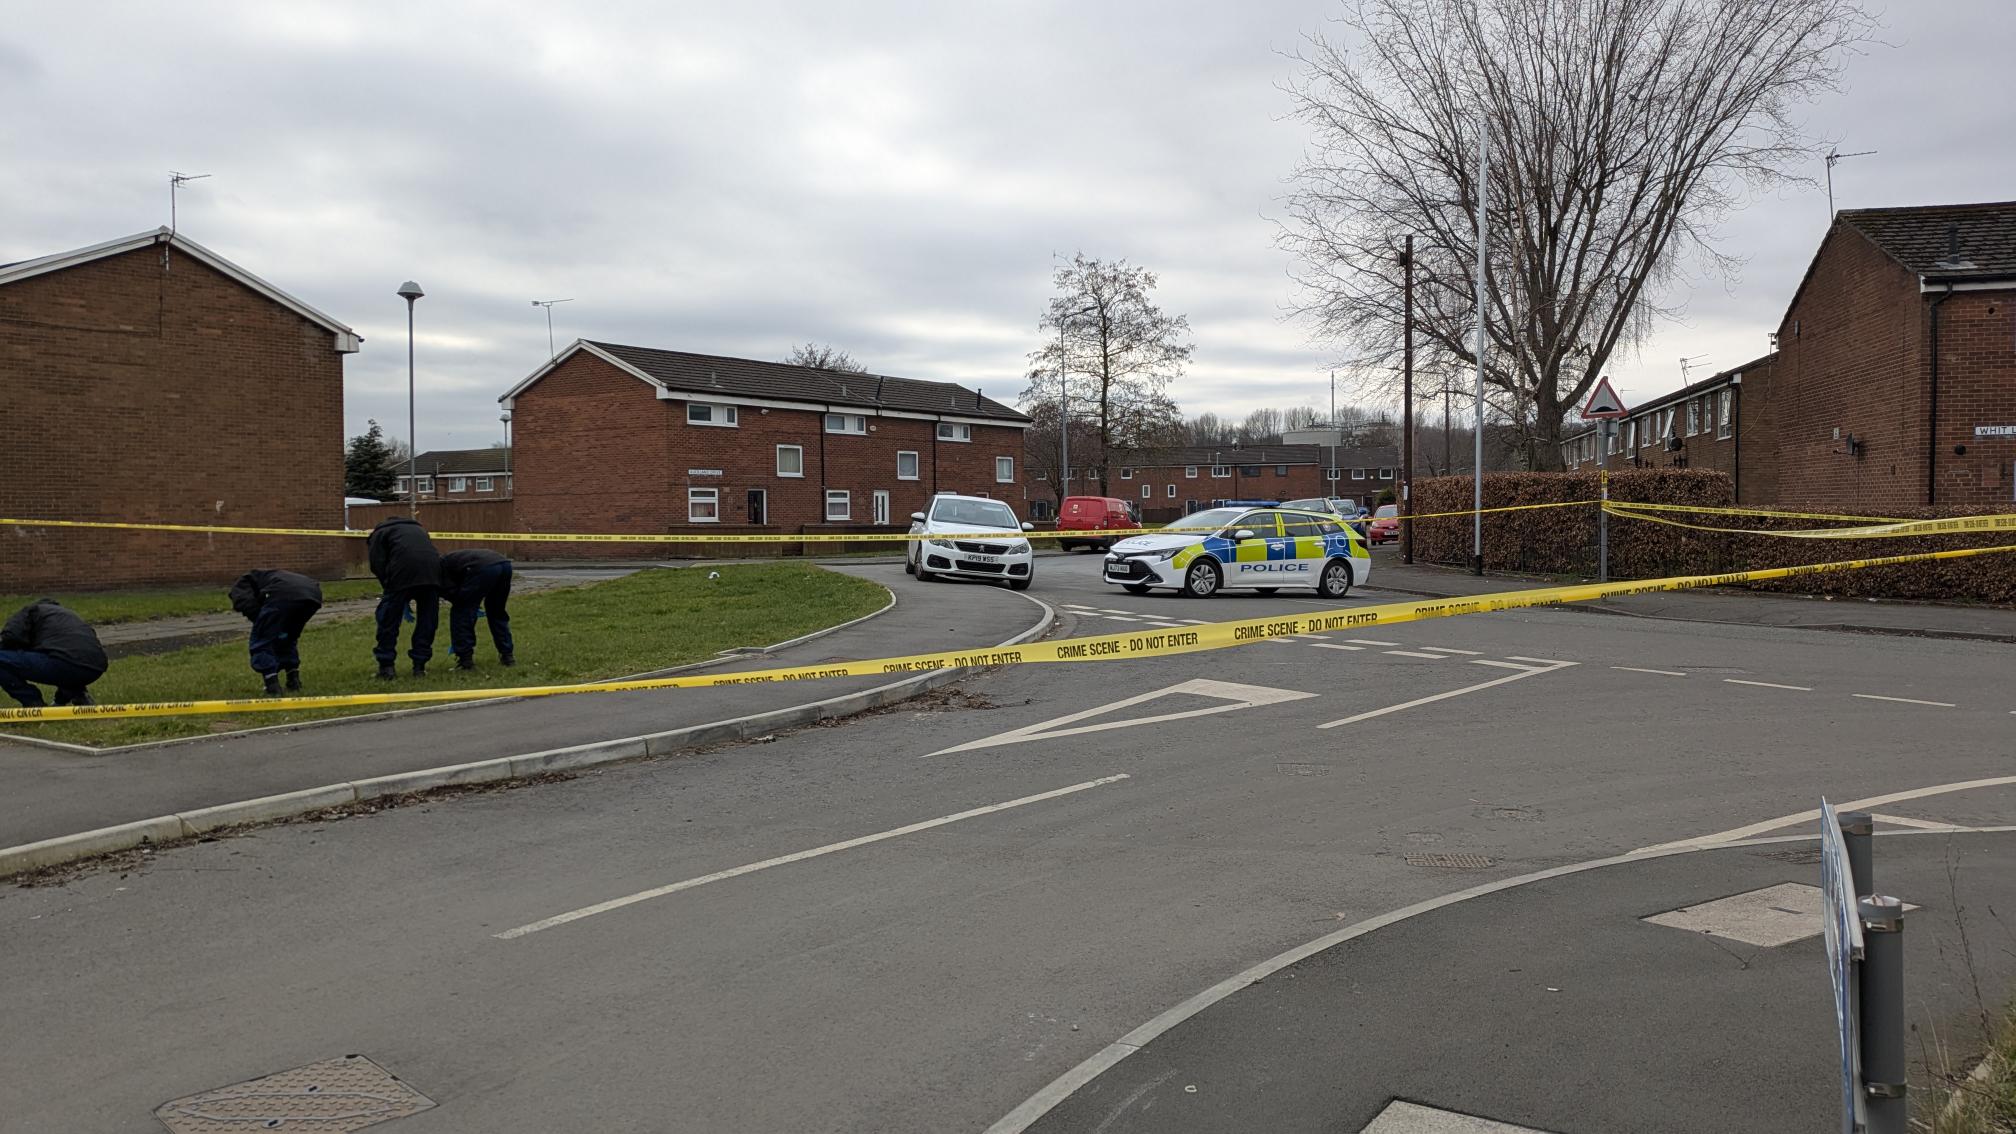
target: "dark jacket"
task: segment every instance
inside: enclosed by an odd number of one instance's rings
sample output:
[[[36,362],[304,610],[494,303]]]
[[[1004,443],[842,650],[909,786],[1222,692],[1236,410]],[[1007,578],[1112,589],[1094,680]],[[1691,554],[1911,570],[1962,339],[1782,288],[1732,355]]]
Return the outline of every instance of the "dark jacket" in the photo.
[[[12,615],[0,630],[0,649],[30,650],[69,662],[102,675],[110,663],[95,633],[81,617],[46,597],[26,605]]]
[[[252,620],[262,607],[269,602],[311,602],[319,606],[323,600],[319,582],[307,576],[285,570],[263,569],[249,572],[240,578],[228,592],[234,610]]]
[[[416,521],[407,517],[393,517],[378,524],[367,539],[369,566],[385,591],[391,593],[418,587],[438,587],[440,583],[440,554],[423,527]]]
[[[459,550],[445,554],[441,559],[441,582],[444,589],[451,592],[460,588],[469,576],[491,565],[511,562],[507,557],[493,550],[478,548]]]

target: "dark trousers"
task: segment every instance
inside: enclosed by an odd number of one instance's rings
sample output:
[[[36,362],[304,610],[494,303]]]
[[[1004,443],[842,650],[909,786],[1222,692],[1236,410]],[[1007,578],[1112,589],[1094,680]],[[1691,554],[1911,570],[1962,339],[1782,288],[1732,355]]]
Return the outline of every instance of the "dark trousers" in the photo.
[[[103,673],[35,650],[0,650],[0,688],[23,707],[42,707],[45,703],[37,683],[56,687],[56,705],[64,705],[80,699],[88,686]]]
[[[448,596],[451,605],[450,618],[451,651],[460,658],[473,657],[476,642],[475,625],[478,609],[483,612],[494,644],[500,657],[510,657],[514,652],[508,608],[512,576],[512,563],[499,561],[466,575],[458,589]]]
[[[396,659],[399,632],[404,613],[409,604],[414,607],[415,619],[408,655],[414,663],[425,664],[432,656],[434,639],[438,628],[440,587],[422,586],[387,592],[382,595],[376,610],[377,636],[374,657],[380,666],[391,666]]]
[[[303,628],[319,610],[321,604],[305,600],[267,602],[261,606],[252,623],[249,645],[251,667],[260,675],[271,675],[283,670],[296,670],[301,667],[298,644]]]

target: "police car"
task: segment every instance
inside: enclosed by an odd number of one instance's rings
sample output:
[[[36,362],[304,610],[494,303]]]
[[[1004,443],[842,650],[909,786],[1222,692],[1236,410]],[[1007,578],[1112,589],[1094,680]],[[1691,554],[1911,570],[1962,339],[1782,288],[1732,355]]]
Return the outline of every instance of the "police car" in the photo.
[[[1352,586],[1365,583],[1371,562],[1364,541],[1335,515],[1282,508],[1225,507],[1199,512],[1167,525],[1177,531],[1129,538],[1115,543],[1104,561],[1103,580],[1138,595],[1155,588],[1172,588],[1189,597],[1208,597],[1226,589],[1251,589],[1266,595],[1284,587],[1308,587],[1326,598],[1342,598]]]

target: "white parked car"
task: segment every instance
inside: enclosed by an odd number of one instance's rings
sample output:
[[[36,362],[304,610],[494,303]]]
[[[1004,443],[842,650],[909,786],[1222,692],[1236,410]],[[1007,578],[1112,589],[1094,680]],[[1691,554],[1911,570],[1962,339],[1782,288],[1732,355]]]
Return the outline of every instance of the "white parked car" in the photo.
[[[927,537],[908,542],[905,570],[925,582],[942,576],[1004,581],[1015,590],[1026,590],[1033,582],[1033,550],[1023,533],[1033,529],[1033,525],[1019,521],[1013,510],[1003,502],[983,497],[942,494],[933,496],[925,512],[912,513],[911,535]]]

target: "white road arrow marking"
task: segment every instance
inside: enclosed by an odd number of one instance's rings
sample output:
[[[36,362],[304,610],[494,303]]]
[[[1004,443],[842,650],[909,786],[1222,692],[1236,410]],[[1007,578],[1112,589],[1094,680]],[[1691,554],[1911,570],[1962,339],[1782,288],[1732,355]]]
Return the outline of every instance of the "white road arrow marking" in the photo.
[[[936,756],[1034,740],[1050,739],[1222,713],[1310,698],[1318,695],[1297,691],[1205,679],[1196,679],[1039,723],[982,738],[928,754]],[[1219,699],[1228,703],[1181,711],[1080,725],[1079,721],[1132,707],[1172,695],[1187,695]]]

